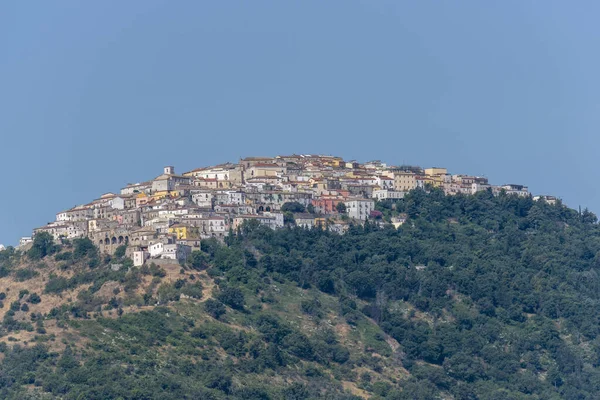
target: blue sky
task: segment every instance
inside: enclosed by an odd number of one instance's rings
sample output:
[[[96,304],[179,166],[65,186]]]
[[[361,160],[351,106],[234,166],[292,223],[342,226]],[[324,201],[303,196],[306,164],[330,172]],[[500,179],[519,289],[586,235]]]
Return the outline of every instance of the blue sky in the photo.
[[[146,180],[160,174],[163,165],[172,164],[180,171],[254,155],[297,153],[335,154],[351,159],[444,166],[452,172],[487,175],[493,183],[525,183],[533,192],[558,195],[570,206],[600,211],[596,156],[600,142],[600,35],[598,2],[468,1],[455,2],[401,1],[148,1],[64,1],[1,2],[0,16],[0,168],[3,172],[0,206],[0,243],[15,244],[19,237],[54,219],[56,212],[88,201],[131,182]]]

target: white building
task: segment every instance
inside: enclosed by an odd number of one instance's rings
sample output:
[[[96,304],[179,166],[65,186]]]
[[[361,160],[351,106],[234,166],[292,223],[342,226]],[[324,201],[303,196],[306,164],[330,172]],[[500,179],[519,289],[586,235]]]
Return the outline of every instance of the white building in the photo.
[[[146,251],[140,250],[138,250],[133,252],[133,262],[134,266],[138,267],[143,265],[148,258],[150,257],[150,253]]]
[[[82,238],[86,236],[87,236],[87,230],[82,227],[81,225],[75,224],[68,224],[66,228],[67,228],[67,239]]]
[[[378,186],[382,189],[392,190],[394,187],[394,179],[390,177],[384,176],[377,176],[375,181],[377,186]]]
[[[4,251],[6,248],[3,244],[0,244],[0,251]]]
[[[175,171],[173,166],[164,167],[164,173],[156,178],[152,182],[152,192],[169,191],[174,190],[176,185],[190,185],[190,178],[182,176],[175,175]]]
[[[186,260],[191,253],[191,247],[187,245],[178,244],[177,242],[172,244],[165,244],[163,247],[163,252],[160,256],[161,259],[169,259],[178,261],[182,261]]]
[[[370,216],[370,212],[374,209],[374,201],[370,199],[355,198],[357,199],[350,199],[344,202],[346,208],[346,212],[349,217],[356,219],[362,220],[366,220]]]
[[[533,197],[534,202],[535,201],[543,201],[551,205],[555,205],[558,199],[554,196],[546,195],[540,195]]]
[[[39,233],[43,232],[47,232],[51,235],[55,241],[59,240],[61,237],[66,238],[68,235],[68,229],[67,225],[58,223],[52,223],[42,227],[38,228],[34,230],[34,236]]]
[[[396,199],[400,199],[404,198],[405,192],[400,191],[386,190],[375,190],[372,194],[372,198],[379,200]]]
[[[79,206],[72,209],[60,212],[61,213],[56,214],[56,222],[68,222],[85,221],[94,218],[94,211],[89,207]]]
[[[271,222],[266,224],[269,225],[272,229],[278,228],[282,228],[284,225],[284,217],[283,213],[273,212],[264,212],[262,217],[266,217],[271,219]]]
[[[192,190],[191,193],[192,198],[192,202],[199,206],[205,208],[212,208],[213,204],[213,198],[214,196],[212,192],[207,190]]]
[[[149,245],[148,249],[150,256],[150,257],[155,258],[159,257],[163,252],[164,248],[164,244],[161,242],[156,242]]]
[[[488,184],[483,184],[475,182],[471,184],[471,194],[474,194],[481,191],[484,191],[490,188],[490,185]]]
[[[151,258],[155,258],[177,260],[185,260],[191,253],[191,246],[174,243],[168,243],[158,242],[151,244],[148,248],[148,253]],[[138,256],[138,262],[141,262],[142,258],[146,256],[142,254]],[[135,257],[135,251],[134,253],[134,259]]]
[[[261,224],[266,226],[272,229],[281,228],[284,226],[283,217],[283,213],[277,213],[265,212],[260,215],[244,215],[233,218],[233,229],[236,229],[243,224],[244,221],[249,220],[256,220]]]
[[[19,247],[21,247],[33,242],[33,241],[32,237],[21,237],[19,241]]]
[[[502,186],[501,185],[501,189],[505,190],[506,194],[516,194],[516,195],[525,197],[530,195],[529,194],[528,187],[523,185],[513,184],[506,184]]]
[[[121,210],[125,209],[125,201],[123,197],[119,197],[117,196],[109,201],[109,205],[113,208]]]
[[[229,226],[225,218],[218,216],[213,216],[206,218],[207,223],[203,223],[203,231],[208,233],[211,237],[223,237],[228,234]]]
[[[143,182],[145,183],[141,183],[129,184],[125,187],[121,189],[120,194],[123,195],[130,195],[140,193],[149,193],[151,190],[151,182]]]

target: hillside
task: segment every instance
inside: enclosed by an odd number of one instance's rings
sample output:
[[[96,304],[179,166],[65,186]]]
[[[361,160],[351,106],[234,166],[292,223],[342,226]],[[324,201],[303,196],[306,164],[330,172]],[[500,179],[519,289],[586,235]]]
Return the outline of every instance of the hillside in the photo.
[[[164,259],[135,268],[122,245],[113,255],[102,254],[89,239],[76,239],[56,245],[47,234],[39,234],[27,251],[10,249],[0,252],[1,343],[0,397],[11,399],[222,399],[547,399],[596,399],[600,390],[600,270],[600,231],[595,215],[523,197],[482,191],[474,195],[445,196],[441,190],[412,190],[403,199],[376,202],[384,220],[406,213],[406,221],[397,229],[368,222],[352,226],[342,235],[319,229],[288,228],[273,230],[249,220],[223,242],[208,238],[182,265]]]

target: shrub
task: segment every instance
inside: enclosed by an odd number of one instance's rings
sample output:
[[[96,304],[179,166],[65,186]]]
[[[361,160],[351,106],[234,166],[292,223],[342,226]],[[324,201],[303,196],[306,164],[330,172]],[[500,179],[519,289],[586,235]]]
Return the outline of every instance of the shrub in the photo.
[[[314,299],[304,300],[301,303],[301,308],[304,313],[315,316],[320,316],[321,314],[321,302],[316,298],[312,298]]]
[[[298,332],[294,332],[286,336],[283,340],[283,345],[293,354],[298,357],[311,360],[313,356],[313,349],[311,344],[308,338],[304,335]]]
[[[29,311],[29,305],[28,307],[27,303],[23,303],[21,306],[21,311],[24,311],[25,312]]]
[[[169,283],[163,283],[159,288],[157,292],[158,298],[161,303],[172,301],[178,301],[180,298],[180,292],[176,289],[174,285]]]
[[[166,272],[164,269],[153,263],[150,266],[150,272],[152,276],[161,278],[166,276]]]
[[[46,293],[59,293],[69,288],[69,283],[67,279],[63,277],[54,277],[49,280],[46,285],[44,291]]]
[[[20,269],[16,271],[15,272],[15,280],[16,280],[20,282],[28,280],[33,278],[39,275],[39,272],[36,271],[30,268],[26,268],[24,269]]]
[[[204,308],[207,313],[213,317],[213,318],[218,319],[223,315],[226,313],[226,309],[222,303],[220,301],[212,299],[208,299],[204,304]]]
[[[41,297],[36,293],[31,293],[27,301],[32,304],[39,304],[41,301]]]
[[[55,260],[58,261],[67,261],[72,259],[73,257],[73,253],[71,252],[64,252],[56,255],[55,256]]]
[[[175,289],[180,289],[186,284],[186,280],[184,279],[178,279],[174,284]]]
[[[217,298],[223,303],[235,309],[244,309],[245,300],[244,295],[240,289],[232,287],[226,287],[218,294]]]
[[[189,283],[184,286],[181,290],[181,293],[191,297],[193,298],[200,299],[202,296],[202,291],[203,287],[201,283],[199,281],[195,283]]]

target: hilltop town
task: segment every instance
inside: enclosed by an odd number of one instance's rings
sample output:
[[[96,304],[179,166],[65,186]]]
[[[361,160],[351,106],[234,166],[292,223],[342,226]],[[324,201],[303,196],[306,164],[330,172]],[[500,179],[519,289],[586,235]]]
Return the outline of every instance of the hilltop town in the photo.
[[[391,166],[379,161],[363,163],[345,161],[340,157],[320,155],[292,155],[272,157],[247,157],[236,163],[227,163],[177,174],[173,166],[166,166],[162,174],[147,182],[129,184],[116,193],[106,193],[91,202],[57,213],[55,221],[34,230],[33,236],[46,231],[57,241],[61,240],[88,237],[104,252],[112,253],[120,246],[127,245],[127,251],[137,265],[143,265],[147,259],[160,259],[183,260],[195,249],[199,249],[201,240],[213,237],[222,240],[245,221],[252,220],[275,229],[290,223],[307,228],[319,227],[341,233],[345,232],[350,223],[360,223],[368,219],[381,220],[381,213],[375,209],[375,202],[403,198],[407,192],[417,188],[440,187],[447,195],[470,194],[490,189],[495,195],[502,191],[519,196],[530,196],[527,186],[512,184],[494,186],[484,177],[448,173],[446,168],[424,168],[413,166]],[[405,221],[401,215],[388,220],[397,227]],[[20,239],[20,247],[32,242],[32,236]],[[542,196],[550,203],[556,200],[550,196]]]

